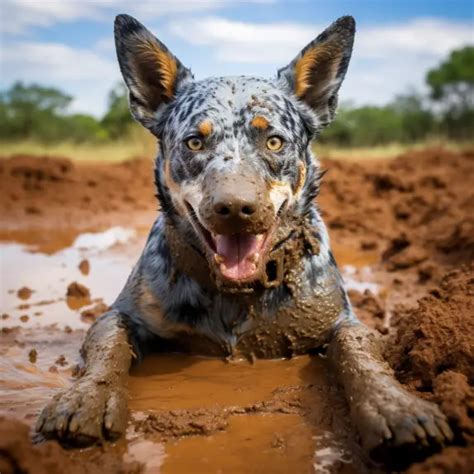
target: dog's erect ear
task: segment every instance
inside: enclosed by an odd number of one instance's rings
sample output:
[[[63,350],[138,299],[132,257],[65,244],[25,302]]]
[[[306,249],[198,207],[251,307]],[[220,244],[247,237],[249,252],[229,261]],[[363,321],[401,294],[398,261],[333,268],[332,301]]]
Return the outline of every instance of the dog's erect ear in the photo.
[[[290,64],[278,71],[278,78],[283,82],[283,86],[290,89],[297,97],[308,105],[317,115],[320,122],[323,126],[328,124],[334,117],[337,101],[337,94],[346,72],[351,55],[355,31],[355,20],[350,16],[344,16],[337,20],[314,40],[306,46]]]
[[[132,17],[127,15],[118,15],[115,20],[114,29],[115,42],[118,60],[122,74],[130,94],[130,108],[134,118],[148,128],[152,128],[158,117],[157,113],[162,105],[172,101],[178,89],[192,79],[191,71],[183,66],[179,60],[169,51],[167,47],[151,34],[142,24]]]

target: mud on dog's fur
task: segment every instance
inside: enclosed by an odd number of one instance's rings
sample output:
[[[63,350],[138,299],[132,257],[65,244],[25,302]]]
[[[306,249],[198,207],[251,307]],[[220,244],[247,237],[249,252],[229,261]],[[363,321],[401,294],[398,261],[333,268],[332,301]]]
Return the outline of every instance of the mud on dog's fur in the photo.
[[[409,394],[397,383],[382,356],[377,339],[354,315],[335,261],[331,253],[326,228],[315,203],[322,173],[311,151],[311,142],[334,117],[338,93],[350,60],[355,30],[353,17],[341,17],[301,51],[289,65],[279,70],[275,79],[240,76],[194,80],[192,73],[170,51],[134,18],[120,14],[115,22],[115,39],[120,67],[129,91],[131,114],[158,139],[159,151],[155,167],[155,178],[161,209],[142,254],[110,312],[103,315],[89,330],[83,349],[85,371],[74,387],[56,396],[39,417],[37,428],[46,436],[81,444],[120,437],[126,425],[126,382],[133,355],[152,350],[176,350],[230,357],[286,357],[328,346],[329,359],[347,395],[352,417],[365,448],[374,455],[404,448],[437,447],[453,436],[439,408]]]

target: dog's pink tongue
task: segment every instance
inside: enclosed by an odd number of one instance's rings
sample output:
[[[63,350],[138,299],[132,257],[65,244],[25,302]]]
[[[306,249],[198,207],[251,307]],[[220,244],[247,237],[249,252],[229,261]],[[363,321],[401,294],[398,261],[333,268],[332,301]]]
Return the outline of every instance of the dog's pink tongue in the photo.
[[[223,275],[230,279],[244,279],[250,277],[256,270],[256,265],[251,261],[251,257],[258,251],[258,240],[256,235],[244,234],[236,234],[234,235],[217,235],[215,239],[217,253],[223,258],[223,260],[220,268]]]

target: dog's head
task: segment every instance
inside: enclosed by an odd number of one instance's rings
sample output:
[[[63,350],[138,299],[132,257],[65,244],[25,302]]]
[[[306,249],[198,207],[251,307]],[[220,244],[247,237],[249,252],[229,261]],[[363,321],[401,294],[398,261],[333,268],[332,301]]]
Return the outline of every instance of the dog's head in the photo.
[[[115,36],[118,59],[124,79],[128,87],[132,116],[158,137],[160,150],[156,166],[156,181],[162,208],[169,222],[183,235],[187,242],[205,257],[213,274],[230,285],[244,285],[259,279],[267,267],[271,253],[292,230],[288,222],[306,216],[318,189],[319,171],[311,153],[311,142],[319,130],[333,120],[337,103],[337,94],[347,69],[352,49],[355,26],[352,16],[340,18],[303,49],[289,65],[279,70],[276,78],[271,80],[252,77],[213,78],[196,81],[190,71],[157,39],[141,23],[126,15],[119,15],[115,23]]]

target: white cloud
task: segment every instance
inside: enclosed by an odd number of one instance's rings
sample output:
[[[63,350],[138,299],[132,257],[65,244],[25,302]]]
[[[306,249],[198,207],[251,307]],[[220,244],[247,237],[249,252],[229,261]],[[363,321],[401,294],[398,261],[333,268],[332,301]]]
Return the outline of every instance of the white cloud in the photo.
[[[100,10],[98,2],[82,2],[66,0],[3,0],[1,29],[3,33],[15,35],[17,34],[28,33],[29,28],[37,26],[42,27],[47,27],[57,23],[96,17],[100,16]]]
[[[112,76],[116,76],[118,69],[114,62],[88,50],[70,47],[63,44],[55,43],[25,42],[12,43],[3,51],[2,60],[4,67],[4,79],[7,83],[11,79],[27,77],[36,79],[40,74],[42,81],[55,80],[94,80]]]
[[[176,20],[169,23],[170,32],[191,44],[213,46],[217,60],[232,62],[261,62],[270,63],[287,59],[290,52],[292,57],[328,25],[322,25],[291,23],[274,23],[262,24],[239,22],[217,17],[209,17],[202,19],[192,19]],[[469,23],[454,22],[423,18],[400,24],[390,24],[382,26],[359,27],[356,36],[356,54],[362,58],[384,58],[391,54],[430,54],[440,56],[460,45],[474,41],[473,25]]]
[[[72,94],[76,99],[72,105],[72,110],[79,112],[89,112],[99,116],[104,111],[107,93],[120,78],[119,70],[115,60],[86,49],[75,48],[58,43],[25,42],[15,42],[2,49],[2,84],[10,84],[17,80],[52,85]]]
[[[405,54],[443,56],[453,49],[462,45],[474,42],[473,22],[456,22],[427,18],[418,18],[403,24],[396,24],[365,28],[361,28],[356,37],[356,50],[361,57],[374,58],[383,58],[395,54],[400,55]]]
[[[211,17],[202,19],[175,20],[169,23],[169,32],[195,46],[212,46],[217,60],[228,62],[265,63],[270,64],[283,60],[290,60],[307,43],[314,38],[318,28],[313,25],[304,25],[293,23],[256,24],[233,21],[217,17]]]

